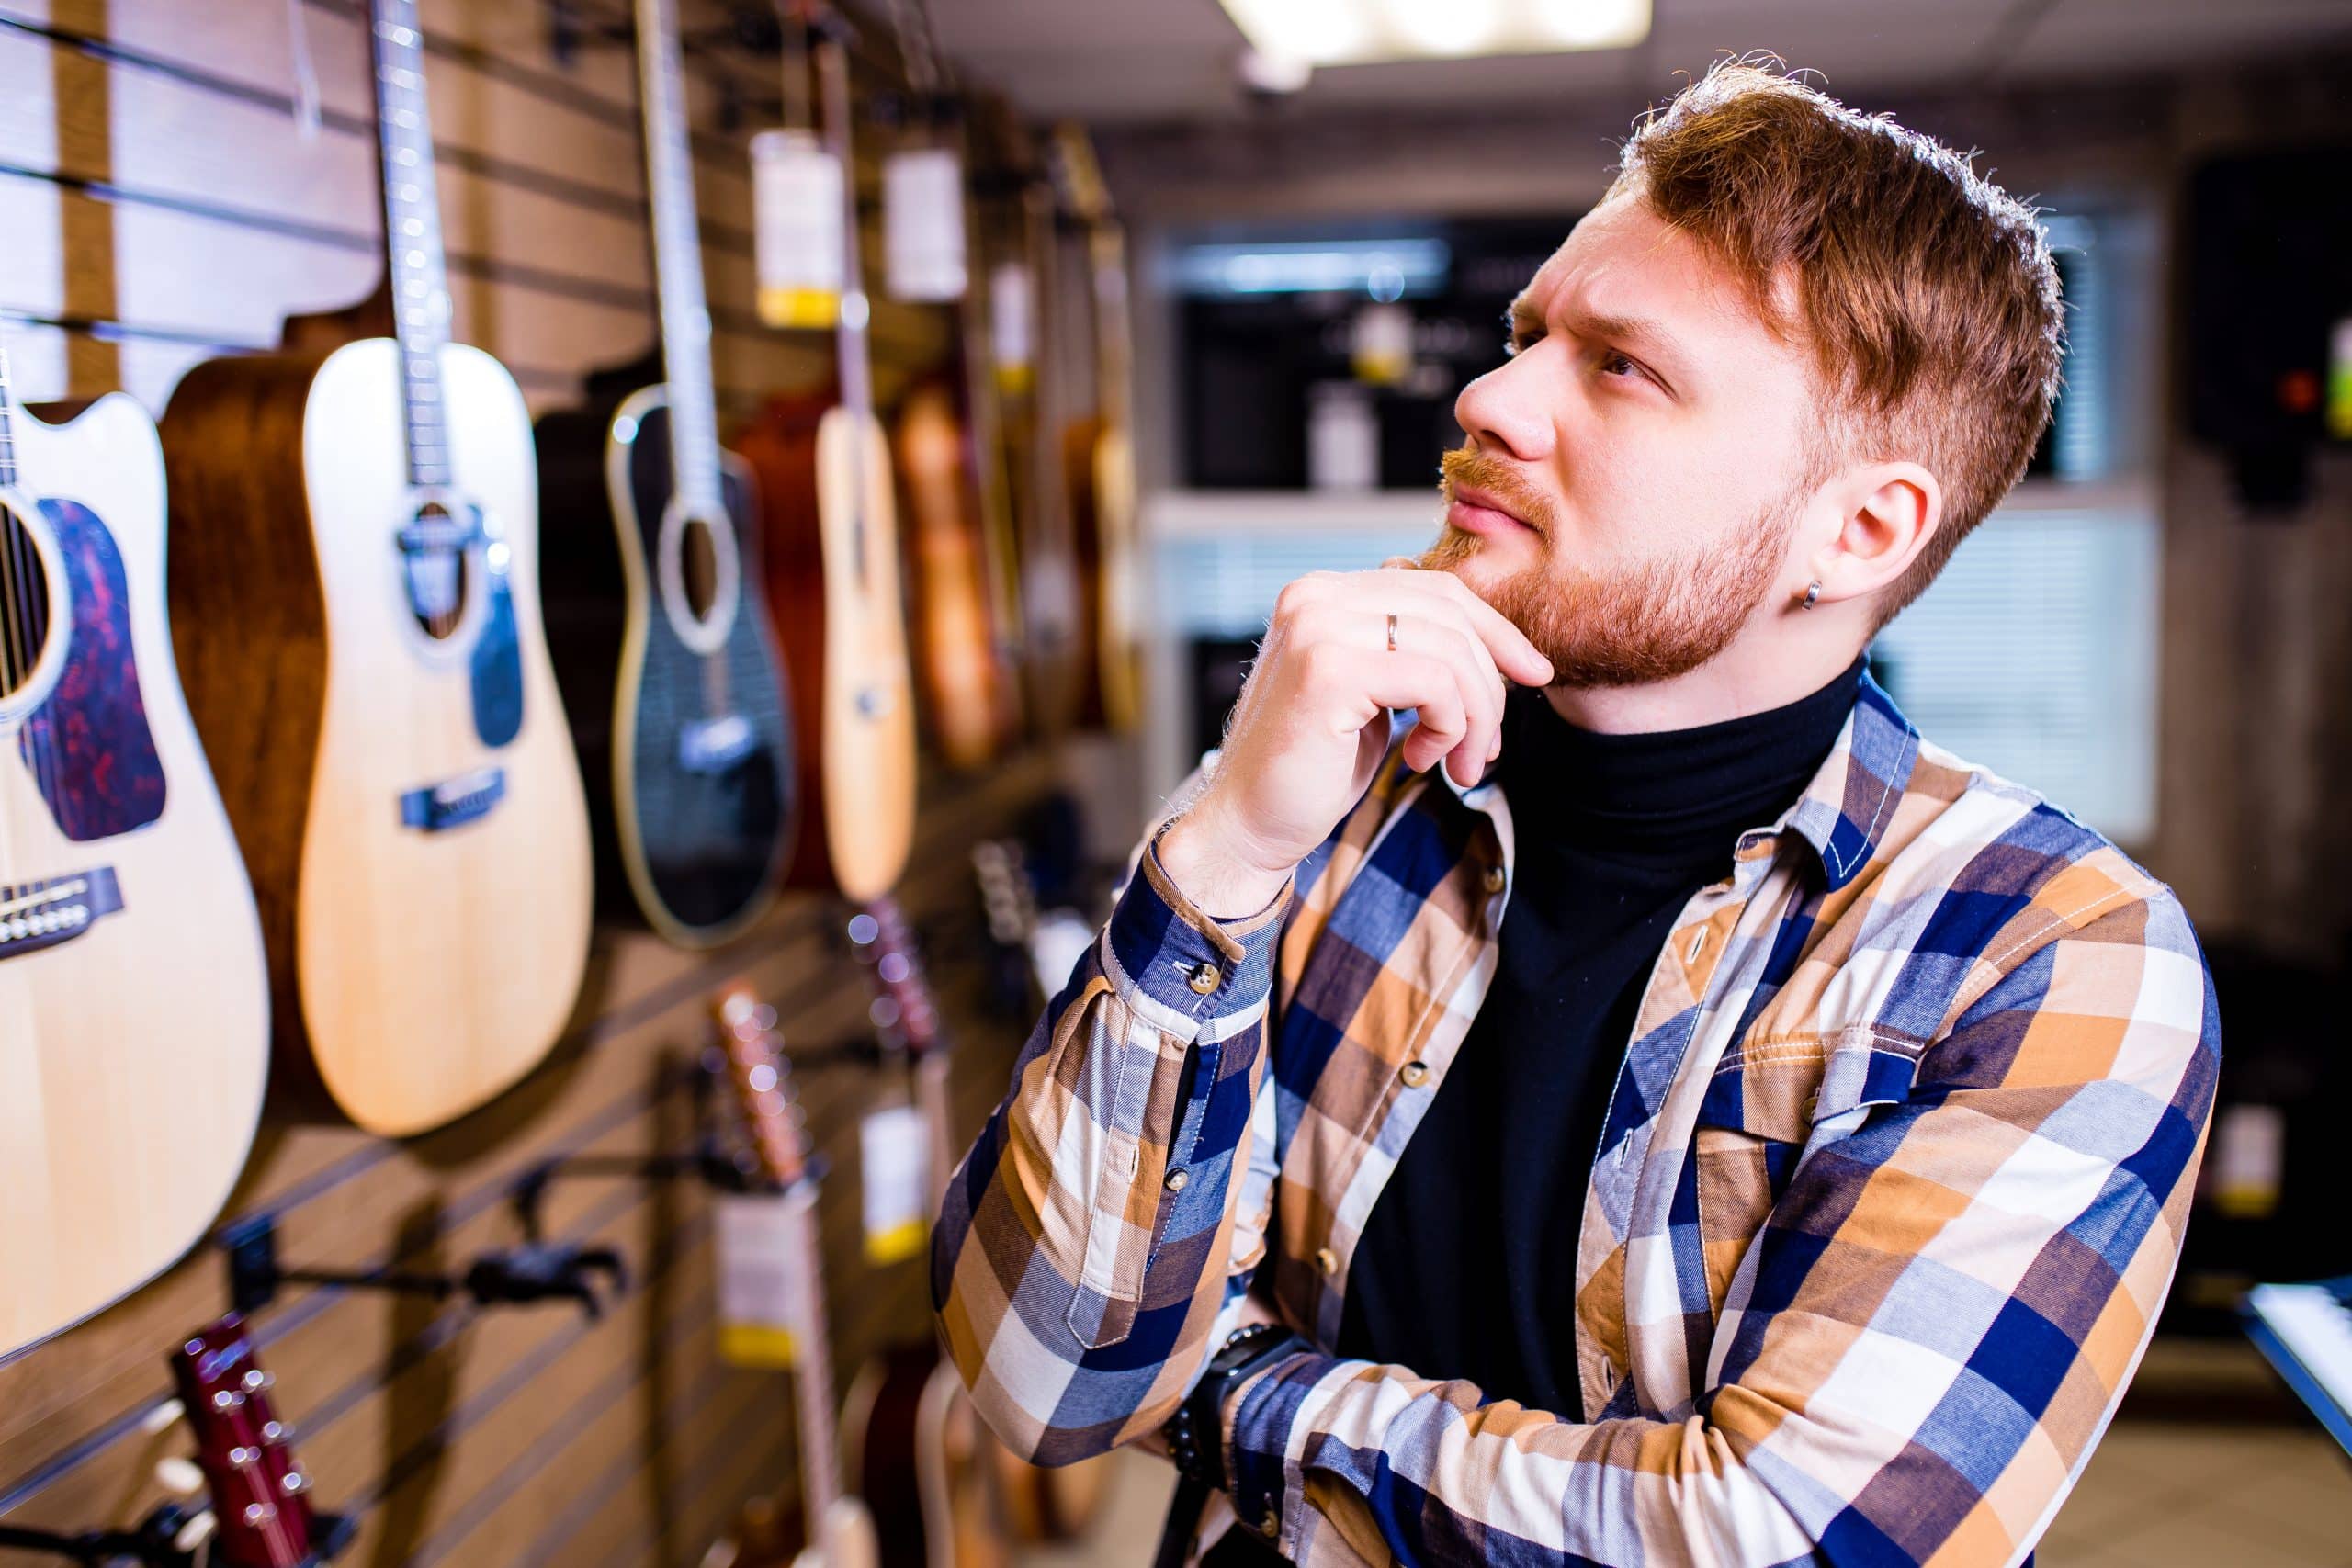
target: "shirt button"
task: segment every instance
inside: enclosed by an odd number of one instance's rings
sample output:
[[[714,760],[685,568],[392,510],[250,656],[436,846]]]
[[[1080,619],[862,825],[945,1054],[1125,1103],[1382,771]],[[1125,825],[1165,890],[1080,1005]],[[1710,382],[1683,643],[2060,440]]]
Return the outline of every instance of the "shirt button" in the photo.
[[[1316,1266],[1326,1278],[1335,1274],[1338,1267],[1338,1259],[1335,1252],[1328,1247],[1317,1250],[1315,1256]]]
[[[1808,1093],[1804,1102],[1802,1113],[1806,1121],[1810,1122],[1815,1118],[1819,1103],[1819,1094],[1817,1090]]]
[[[1164,1179],[1165,1189],[1171,1192],[1182,1192],[1189,1184],[1189,1172],[1181,1167],[1169,1171]]]
[[[1429,1079],[1430,1072],[1426,1063],[1417,1060],[1406,1064],[1399,1071],[1399,1079],[1408,1088],[1419,1088]]]
[[[1204,961],[1192,970],[1189,976],[1189,986],[1195,993],[1205,996],[1216,990],[1221,982],[1221,972],[1216,964]]]
[[[1500,865],[1488,865],[1484,873],[1484,885],[1486,891],[1490,894],[1500,893],[1506,886],[1506,873]]]

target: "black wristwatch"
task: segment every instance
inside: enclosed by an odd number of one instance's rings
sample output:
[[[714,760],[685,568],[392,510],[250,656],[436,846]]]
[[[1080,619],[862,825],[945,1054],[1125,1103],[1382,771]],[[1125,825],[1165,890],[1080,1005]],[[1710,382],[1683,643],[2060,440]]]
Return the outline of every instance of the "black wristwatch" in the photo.
[[[1232,1334],[1161,1430],[1180,1476],[1155,1568],[1170,1568],[1188,1560],[1208,1497],[1224,1485],[1222,1407],[1233,1389],[1276,1359],[1306,1347],[1306,1341],[1283,1325],[1268,1323],[1250,1325]]]

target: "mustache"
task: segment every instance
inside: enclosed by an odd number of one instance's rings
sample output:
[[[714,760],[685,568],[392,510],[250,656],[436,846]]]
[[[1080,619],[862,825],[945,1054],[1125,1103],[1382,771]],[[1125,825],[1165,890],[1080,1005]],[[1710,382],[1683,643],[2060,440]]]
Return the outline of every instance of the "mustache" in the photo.
[[[1469,446],[1445,451],[1441,461],[1441,492],[1449,505],[1454,501],[1457,489],[1465,486],[1484,492],[1499,502],[1504,509],[1530,525],[1547,541],[1555,535],[1555,525],[1549,499],[1509,464]]]

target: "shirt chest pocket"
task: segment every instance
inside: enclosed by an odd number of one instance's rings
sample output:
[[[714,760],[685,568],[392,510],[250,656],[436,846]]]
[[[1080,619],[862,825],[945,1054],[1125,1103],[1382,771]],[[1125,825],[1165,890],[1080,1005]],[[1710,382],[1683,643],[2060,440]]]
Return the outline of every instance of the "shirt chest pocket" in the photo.
[[[1726,1053],[1712,1078],[1697,1116],[1690,1178],[1705,1260],[1710,1305],[1719,1313],[1734,1272],[1790,1183],[1807,1147],[1850,1133],[1866,1119],[1872,1105],[1898,1103],[1908,1091],[1917,1063],[1914,1055],[1883,1043],[1867,1025],[1832,1033],[1750,1038]]]

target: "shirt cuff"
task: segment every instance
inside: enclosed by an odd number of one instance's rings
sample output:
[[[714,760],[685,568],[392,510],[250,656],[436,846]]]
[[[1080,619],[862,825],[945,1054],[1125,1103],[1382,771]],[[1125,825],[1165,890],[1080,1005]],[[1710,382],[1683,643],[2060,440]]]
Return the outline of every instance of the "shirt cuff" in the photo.
[[[1116,973],[1152,1001],[1171,1011],[1197,1020],[1245,1010],[1263,1000],[1271,989],[1273,959],[1295,879],[1289,879],[1263,909],[1243,919],[1220,920],[1202,911],[1177,886],[1159,860],[1155,833],[1113,912],[1105,935],[1106,954]]]
[[[1337,1359],[1309,1348],[1275,1362],[1238,1388],[1227,1403],[1223,1419],[1227,1486],[1238,1519],[1286,1550],[1295,1530],[1285,1513],[1286,1503],[1298,1489],[1291,1484],[1290,1438],[1302,1408],[1329,1373],[1342,1364]]]

